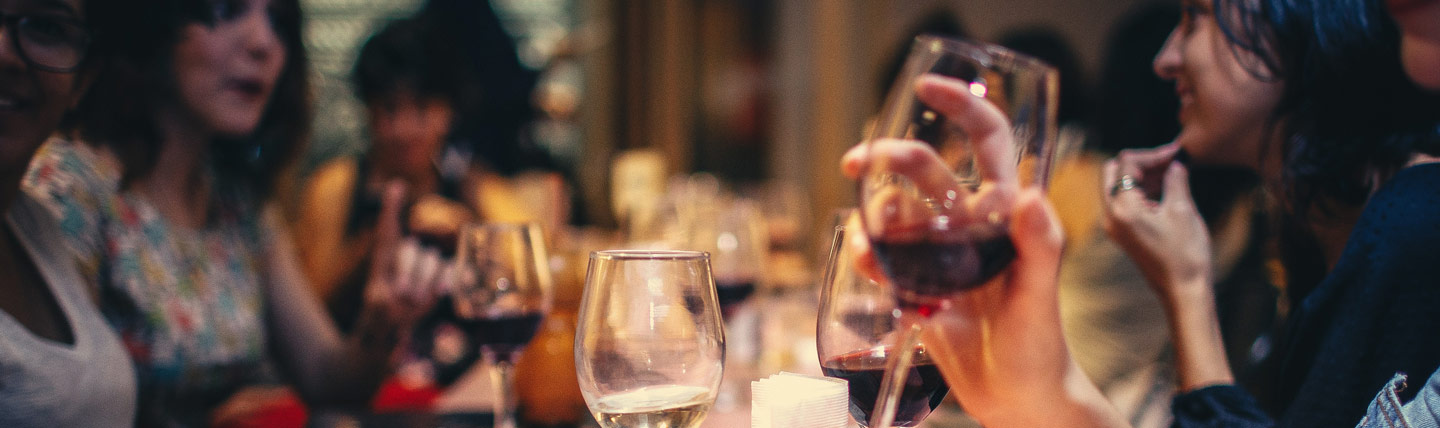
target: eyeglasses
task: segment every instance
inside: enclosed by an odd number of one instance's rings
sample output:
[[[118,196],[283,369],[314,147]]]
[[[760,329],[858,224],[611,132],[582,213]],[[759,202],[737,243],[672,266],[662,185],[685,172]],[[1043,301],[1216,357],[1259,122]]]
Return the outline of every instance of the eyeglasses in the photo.
[[[32,67],[49,72],[64,73],[76,71],[85,59],[91,39],[90,34],[79,21],[63,17],[23,15],[7,15],[0,12],[0,37],[8,37],[21,58]],[[8,36],[2,33],[5,29],[10,29]]]

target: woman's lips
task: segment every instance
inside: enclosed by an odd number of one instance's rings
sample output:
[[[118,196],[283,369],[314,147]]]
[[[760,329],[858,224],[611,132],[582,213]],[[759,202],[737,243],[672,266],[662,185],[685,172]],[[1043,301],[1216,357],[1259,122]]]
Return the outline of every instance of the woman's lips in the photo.
[[[265,85],[258,79],[234,79],[228,87],[232,90],[248,97],[259,97],[264,95],[265,91]]]

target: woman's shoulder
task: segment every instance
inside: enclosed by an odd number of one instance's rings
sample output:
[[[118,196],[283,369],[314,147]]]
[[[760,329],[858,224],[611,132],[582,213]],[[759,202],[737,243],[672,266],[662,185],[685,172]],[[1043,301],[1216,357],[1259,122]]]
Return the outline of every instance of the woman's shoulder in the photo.
[[[1436,235],[1440,235],[1440,208],[1440,163],[1422,163],[1405,168],[1398,172],[1375,192],[1367,202],[1362,217],[1362,223],[1385,228],[1406,227],[1413,225],[1430,225]]]
[[[52,138],[41,147],[32,160],[22,183],[25,191],[47,205],[62,203],[80,203],[97,210],[99,202],[116,194],[120,186],[121,168],[118,162],[106,152],[89,146],[83,143],[59,138]]]

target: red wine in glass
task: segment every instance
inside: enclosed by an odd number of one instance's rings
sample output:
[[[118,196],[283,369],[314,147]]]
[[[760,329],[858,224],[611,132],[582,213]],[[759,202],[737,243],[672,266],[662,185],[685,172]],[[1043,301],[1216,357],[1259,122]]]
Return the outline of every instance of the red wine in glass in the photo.
[[[852,417],[863,425],[868,424],[881,387],[890,346],[854,352],[830,359],[821,364],[824,375],[847,380],[849,384],[850,410]],[[934,362],[930,360],[923,347],[917,347],[913,362],[906,378],[906,384],[900,396],[894,421],[895,426],[915,426],[925,419],[943,400],[949,389]]]
[[[717,296],[718,302],[723,311],[727,311],[749,298],[754,292],[756,288],[755,281],[750,279],[730,281],[717,280],[716,285]]]
[[[973,234],[976,238],[945,242],[930,241],[888,242],[882,238],[872,242],[876,258],[896,289],[897,299],[905,306],[914,308],[924,316],[929,316],[941,300],[954,294],[983,285],[1004,270],[1015,258],[1016,252],[1007,232],[1005,223],[983,227],[986,233]]]
[[[496,358],[513,363],[513,359],[536,334],[543,316],[537,312],[532,313],[506,314],[493,317],[479,317],[467,320],[458,320],[457,323],[483,352],[493,352]]]

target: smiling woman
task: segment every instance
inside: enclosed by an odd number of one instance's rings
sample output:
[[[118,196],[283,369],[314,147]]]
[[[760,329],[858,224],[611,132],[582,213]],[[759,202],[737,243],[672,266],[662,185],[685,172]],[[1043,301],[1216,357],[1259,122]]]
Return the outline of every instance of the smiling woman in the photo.
[[[0,0],[0,211],[6,216],[0,226],[0,294],[0,427],[74,426],[127,427],[133,423],[135,393],[133,373],[119,340],[106,326],[85,288],[86,281],[66,259],[59,225],[43,206],[19,191],[25,169],[38,147],[59,127],[62,117],[85,95],[87,87],[105,62],[110,46],[104,43],[91,43],[92,34],[104,34],[112,16],[106,8],[108,2],[76,0]]]
[[[438,270],[430,269],[427,277],[399,278],[399,272],[421,272],[398,263],[439,266],[439,260],[416,257],[399,261],[398,208],[404,190],[394,185],[386,191],[360,319],[350,337],[339,334],[302,278],[288,234],[270,200],[273,184],[299,150],[309,124],[307,62],[301,39],[301,12],[298,0],[138,0],[123,2],[127,13],[146,22],[110,36],[124,45],[93,85],[94,96],[81,103],[76,119],[81,135],[95,146],[71,142],[50,143],[34,164],[28,188],[61,217],[67,241],[83,271],[100,291],[102,312],[125,339],[139,379],[138,426],[222,426],[247,417],[245,410],[291,400],[273,400],[284,376],[307,403],[364,403],[390,371],[391,355],[401,335],[433,303]]]

